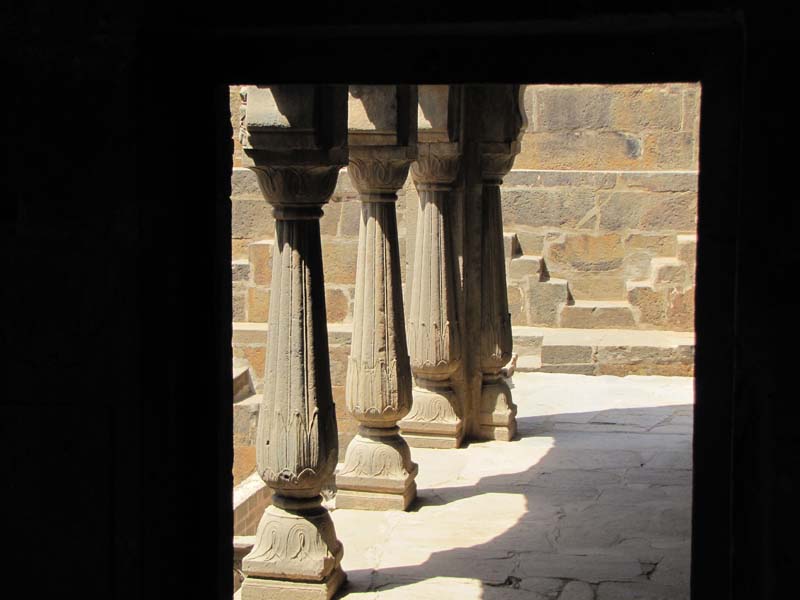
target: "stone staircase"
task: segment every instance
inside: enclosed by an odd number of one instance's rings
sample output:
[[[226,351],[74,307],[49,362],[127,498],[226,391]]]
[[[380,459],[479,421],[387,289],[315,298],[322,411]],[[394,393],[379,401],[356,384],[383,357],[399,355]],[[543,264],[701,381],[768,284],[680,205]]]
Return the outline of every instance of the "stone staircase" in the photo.
[[[575,299],[569,279],[551,277],[544,255],[548,248],[546,236],[538,236],[531,245],[540,253],[524,254],[518,233],[506,232],[504,237],[508,286],[509,309],[514,326],[562,327],[576,329],[666,329],[677,324],[681,330],[691,330],[693,326],[693,305],[696,235],[678,235],[673,239],[676,256],[653,256],[643,252],[633,253],[631,257],[617,257],[607,261],[618,269],[626,267],[627,279],[596,277],[607,285],[597,292],[604,297]],[[554,239],[556,244],[564,244],[563,237]],[[607,282],[613,282],[619,290],[615,290]],[[586,273],[587,280],[597,275]],[[529,239],[532,234],[524,232]]]
[[[514,351],[517,355],[515,370],[522,372],[541,372],[620,376],[637,375],[692,376],[694,361],[694,333],[688,332],[624,329],[576,329],[515,326],[513,330]]]
[[[232,371],[233,383],[233,412],[234,444],[240,446],[251,446],[255,444],[259,406],[262,399],[262,394],[257,394],[253,380],[250,363],[245,359],[235,358]]]
[[[512,316],[512,323],[519,323],[549,326],[558,326],[559,316],[563,307],[574,303],[567,280],[552,278],[549,273],[544,258],[540,255],[524,255],[516,234],[503,233],[506,253],[506,266],[509,300],[509,310]]]

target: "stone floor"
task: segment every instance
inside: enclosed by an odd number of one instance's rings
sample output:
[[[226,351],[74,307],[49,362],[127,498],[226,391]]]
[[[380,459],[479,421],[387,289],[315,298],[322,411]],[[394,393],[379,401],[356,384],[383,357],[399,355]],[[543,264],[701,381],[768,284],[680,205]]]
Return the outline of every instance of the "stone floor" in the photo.
[[[691,463],[693,379],[684,377],[619,377],[520,372],[513,377],[515,399],[518,405],[519,439],[509,443],[474,443],[460,450],[413,450],[413,459],[419,463],[419,499],[410,512],[332,511],[338,534],[345,547],[343,565],[350,580],[336,598],[361,599],[403,599],[660,600],[688,598],[690,547]]]

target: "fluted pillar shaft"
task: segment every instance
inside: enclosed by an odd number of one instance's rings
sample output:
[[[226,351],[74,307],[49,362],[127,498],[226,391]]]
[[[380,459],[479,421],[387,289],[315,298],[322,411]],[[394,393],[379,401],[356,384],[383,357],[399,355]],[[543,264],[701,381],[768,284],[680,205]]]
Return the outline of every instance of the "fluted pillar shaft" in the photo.
[[[481,189],[481,242],[480,346],[481,396],[478,416],[479,434],[482,439],[511,440],[516,432],[516,406],[502,372],[512,355],[512,330],[508,307],[500,190],[502,179],[512,168],[514,160],[520,149],[520,139],[527,123],[523,106],[524,85],[486,85],[474,87],[473,92],[478,113],[482,116],[476,129]]]
[[[406,179],[411,160],[388,148],[368,148],[351,151],[349,171],[352,181],[360,194],[361,208],[352,344],[348,365],[346,397],[348,411],[360,422],[358,433],[348,446],[344,463],[337,475],[337,508],[405,510],[416,496],[415,478],[419,467],[412,462],[408,445],[399,434],[398,421],[407,415],[411,406],[411,375],[405,331],[396,208],[397,192]]]
[[[500,176],[508,171],[497,168],[497,162],[484,156],[485,162],[495,167],[483,173],[482,204],[482,240],[481,269],[483,280],[481,303],[480,367],[482,378],[481,400],[479,415],[480,434],[483,439],[511,440],[516,432],[516,406],[513,402],[510,389],[501,372],[512,356],[512,333],[510,315],[508,308],[507,289],[501,207]]]
[[[400,424],[404,436],[412,446],[443,448],[459,447],[464,435],[463,407],[453,387],[452,377],[459,367],[462,358],[461,333],[456,311],[457,266],[453,249],[452,224],[449,213],[455,181],[459,171],[460,153],[456,144],[448,143],[421,144],[419,160],[412,166],[412,173],[420,198],[414,254],[413,281],[411,288],[408,329],[411,366],[415,380],[412,410]]]
[[[276,118],[278,112],[304,109],[313,113],[315,104],[334,96],[337,91],[317,86],[275,86],[270,89],[251,90],[248,99],[248,145],[244,147],[248,166],[256,173],[263,196],[274,208],[276,242],[273,261],[264,393],[259,415],[256,456],[258,473],[273,491],[272,504],[265,510],[257,529],[254,547],[241,563],[246,577],[242,586],[242,600],[265,600],[272,597],[328,600],[346,578],[339,564],[344,553],[328,511],[322,506],[321,487],[332,475],[338,460],[338,437],[331,386],[319,221],[323,206],[331,196],[346,152],[331,152],[327,147],[304,153],[284,151],[285,140],[294,133]],[[310,114],[289,113],[295,124],[313,123]],[[307,126],[295,139],[308,140]],[[328,101],[315,109],[336,109]]]

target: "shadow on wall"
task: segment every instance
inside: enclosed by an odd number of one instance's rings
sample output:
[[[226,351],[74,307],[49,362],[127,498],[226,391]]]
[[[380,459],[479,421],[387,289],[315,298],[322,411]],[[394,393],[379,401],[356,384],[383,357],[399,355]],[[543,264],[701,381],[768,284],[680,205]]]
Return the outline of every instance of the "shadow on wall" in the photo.
[[[375,568],[348,569],[348,585],[335,597],[339,598],[351,593],[377,591],[387,598],[439,598],[450,597],[552,599],[562,597],[607,600],[623,598],[689,599],[692,419],[693,405],[683,404],[519,418],[519,436],[511,445],[473,443],[442,465],[441,483],[421,487],[412,512],[384,518],[395,524],[378,550]],[[347,541],[347,523],[369,522],[370,516],[358,511],[341,511],[336,521],[347,554],[366,565],[373,553]],[[478,482],[452,488],[455,461],[463,463],[458,479]],[[505,465],[529,465],[525,471],[496,475]]]

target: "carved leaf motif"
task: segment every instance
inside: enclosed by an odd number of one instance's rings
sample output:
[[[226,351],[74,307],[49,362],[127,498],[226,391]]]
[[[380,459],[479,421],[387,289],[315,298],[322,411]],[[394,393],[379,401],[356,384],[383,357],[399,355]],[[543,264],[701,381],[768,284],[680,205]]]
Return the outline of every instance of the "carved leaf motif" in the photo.
[[[290,518],[269,512],[270,508],[260,523],[256,537],[256,542],[251,552],[245,557],[245,561],[253,561],[271,563],[301,562],[313,557],[325,557],[334,558],[332,550],[336,543],[336,536],[329,515],[309,521],[305,519]]]
[[[270,203],[284,205],[301,204],[321,204],[327,201],[333,192],[338,176],[339,167],[259,166],[249,168],[256,173],[258,183],[263,195]]]
[[[336,466],[337,432],[329,378],[327,337],[324,325],[324,313],[313,310],[316,303],[321,304],[322,287],[321,254],[318,222],[314,220],[280,221],[276,223],[276,255],[273,272],[264,397],[258,423],[257,462],[262,478],[274,489],[317,489]]]
[[[415,398],[410,412],[404,420],[408,421],[431,422],[457,423],[461,420],[451,403],[446,396],[432,395],[425,394]]]
[[[483,294],[481,300],[481,365],[483,369],[492,372],[498,372],[510,360],[512,349],[512,335],[508,307],[500,196],[499,186],[484,184],[483,189],[483,245],[481,270],[484,276]]]
[[[402,439],[396,440],[389,439],[385,443],[377,442],[358,436],[352,441],[347,453],[346,458],[339,475],[343,475],[368,478],[380,478],[403,479],[409,476],[410,470],[416,467],[411,459],[409,447]]]
[[[411,376],[406,342],[401,289],[395,203],[369,203],[362,205],[362,219],[359,237],[354,325],[347,379],[347,407],[355,417],[392,423],[405,416],[411,403]]]
[[[443,192],[422,189],[421,196],[422,208],[419,216],[414,258],[414,283],[412,287],[408,329],[409,345],[412,369],[417,377],[431,376],[444,377],[455,371],[461,358],[460,333],[455,316],[455,278],[456,266],[453,259],[452,244],[450,229],[442,212]]]
[[[458,175],[460,164],[460,156],[454,156],[440,155],[433,153],[422,155],[414,162],[411,168],[412,175],[416,183],[435,184],[449,184],[453,183]]]
[[[407,177],[411,161],[407,159],[401,159],[357,158],[351,157],[349,162],[348,171],[357,190],[361,193],[394,193],[402,187]]]

